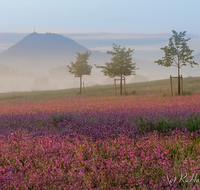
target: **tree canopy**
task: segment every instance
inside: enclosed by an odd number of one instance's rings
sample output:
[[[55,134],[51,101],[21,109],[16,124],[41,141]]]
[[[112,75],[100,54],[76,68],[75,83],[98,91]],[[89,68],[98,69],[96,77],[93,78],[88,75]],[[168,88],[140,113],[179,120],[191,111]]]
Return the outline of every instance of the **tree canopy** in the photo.
[[[173,35],[169,39],[169,44],[163,48],[159,48],[164,51],[165,55],[163,58],[164,59],[159,59],[159,60],[154,62],[160,65],[168,67],[173,66],[181,68],[183,66],[189,65],[185,63],[189,63],[190,66],[193,67],[193,65],[197,65],[199,64],[191,60],[192,59],[195,57],[191,55],[194,50],[190,50],[189,47],[186,42],[190,40],[190,38],[186,39],[184,39],[184,37],[186,33],[186,31],[178,33],[176,31],[172,30]]]
[[[90,55],[92,54],[87,52],[89,51],[86,51],[86,53],[82,53],[82,55],[80,52],[75,54],[77,54],[77,59],[75,63],[71,62],[71,66],[67,66],[69,70],[70,73],[75,75],[75,77],[80,77],[80,93],[81,95],[82,85],[82,76],[85,75],[90,75],[91,73],[92,66],[90,65],[88,65],[88,61],[86,60],[88,60]]]
[[[105,76],[108,76],[112,78],[118,76],[124,76],[135,75],[136,63],[132,63],[132,55],[134,50],[132,50],[129,48],[126,52],[126,48],[124,47],[121,48],[120,44],[119,46],[113,43],[113,50],[115,51],[107,51],[107,54],[111,54],[113,57],[111,58],[111,62],[106,62],[105,65],[107,66],[99,66],[95,65],[97,69],[98,68],[102,68],[102,72],[103,72]]]
[[[66,66],[68,67],[69,71],[71,74],[75,74],[75,77],[82,77],[82,75],[90,75],[91,73],[92,66],[87,64],[89,63],[86,61],[88,60],[90,55],[92,54],[87,52],[89,51],[86,51],[86,53],[76,53],[77,55],[76,57],[77,59],[75,63],[71,62],[71,66]]]
[[[180,69],[182,66],[191,65],[189,66],[193,67],[193,65],[197,65],[199,64],[191,60],[195,57],[191,55],[194,50],[190,50],[189,46],[187,46],[187,41],[191,40],[189,39],[191,38],[185,39],[184,38],[185,34],[186,36],[186,31],[178,33],[174,30],[172,30],[173,35],[169,39],[169,44],[163,48],[159,48],[164,51],[165,55],[163,58],[156,61],[154,62],[157,63],[159,65],[167,67],[174,66],[178,68],[178,94],[180,94]]]

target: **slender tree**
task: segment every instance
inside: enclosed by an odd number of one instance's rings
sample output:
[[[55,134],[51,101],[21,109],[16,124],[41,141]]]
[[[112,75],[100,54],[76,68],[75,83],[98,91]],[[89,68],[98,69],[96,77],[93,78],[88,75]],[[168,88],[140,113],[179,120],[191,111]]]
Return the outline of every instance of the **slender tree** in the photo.
[[[180,68],[183,66],[189,65],[192,67],[194,66],[192,65],[197,65],[199,64],[191,60],[195,57],[191,55],[194,50],[190,50],[189,47],[188,45],[187,47],[187,41],[191,40],[189,39],[191,38],[185,39],[184,38],[186,31],[178,33],[176,31],[172,30],[173,35],[169,39],[169,44],[163,48],[159,48],[164,51],[165,55],[163,58],[164,59],[159,59],[158,61],[154,61],[159,65],[167,67],[174,66],[178,68],[178,93],[180,96]]]
[[[86,51],[86,53],[76,53],[77,55],[76,57],[77,59],[75,63],[71,62],[71,66],[67,66],[69,70],[70,73],[75,75],[75,77],[80,77],[80,95],[82,92],[82,76],[85,75],[90,75],[91,73],[92,66],[87,64],[89,63],[86,61],[88,60],[90,55],[92,54],[87,52],[89,51]]]
[[[103,72],[105,76],[108,76],[112,78],[116,76],[119,76],[120,78],[120,95],[122,95],[122,77],[124,76],[135,75],[135,70],[137,69],[135,65],[136,65],[136,63],[132,63],[132,55],[134,50],[132,50],[129,48],[126,52],[126,48],[119,45],[119,46],[113,43],[113,50],[115,51],[107,51],[107,54],[111,54],[113,57],[111,58],[111,62],[106,62],[105,66],[99,66],[95,65],[97,69],[98,68],[102,68],[102,72]]]

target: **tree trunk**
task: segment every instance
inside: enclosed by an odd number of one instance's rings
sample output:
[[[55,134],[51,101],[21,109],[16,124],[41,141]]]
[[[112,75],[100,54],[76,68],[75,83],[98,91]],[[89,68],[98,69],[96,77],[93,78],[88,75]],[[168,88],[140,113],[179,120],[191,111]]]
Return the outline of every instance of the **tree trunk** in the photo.
[[[124,78],[124,96],[126,94],[126,90],[125,81],[125,76]]]
[[[180,95],[180,65],[179,54],[178,57],[178,95]]]
[[[180,73],[179,60],[178,61],[178,95],[180,95]]]
[[[180,95],[180,74],[178,77],[178,95]]]
[[[122,75],[121,73],[120,84],[120,95],[122,95]]]
[[[74,76],[74,89],[75,87],[75,74]]]
[[[80,93],[81,95],[82,85],[82,75],[80,78]]]

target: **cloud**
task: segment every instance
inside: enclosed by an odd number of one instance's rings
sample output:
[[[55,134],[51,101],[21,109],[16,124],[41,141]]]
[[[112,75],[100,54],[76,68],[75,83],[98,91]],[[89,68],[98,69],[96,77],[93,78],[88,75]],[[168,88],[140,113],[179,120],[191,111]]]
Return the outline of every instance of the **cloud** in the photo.
[[[78,40],[99,39],[97,40],[101,39],[105,40],[106,39],[156,39],[158,38],[169,39],[169,36],[170,38],[172,34],[170,33],[105,33],[101,32],[103,33],[63,33],[64,36],[73,38],[74,40]],[[193,38],[198,38],[198,36],[191,34],[187,34],[188,37]]]
[[[129,48],[134,49],[134,51],[160,51],[160,48],[165,46],[168,44],[166,43],[162,45],[158,44],[160,45],[150,45],[138,46],[140,45],[135,46],[131,45],[132,46],[126,46],[127,50]],[[94,51],[94,50],[98,50],[104,52],[106,52],[108,49],[109,51],[113,50],[113,46],[102,46],[104,47],[101,47],[89,48]]]
[[[75,40],[80,40],[97,39],[116,39],[141,39],[158,38],[169,38],[171,34],[167,33],[157,33],[153,34],[143,33],[65,33],[61,35],[68,37],[66,36],[71,37]]]

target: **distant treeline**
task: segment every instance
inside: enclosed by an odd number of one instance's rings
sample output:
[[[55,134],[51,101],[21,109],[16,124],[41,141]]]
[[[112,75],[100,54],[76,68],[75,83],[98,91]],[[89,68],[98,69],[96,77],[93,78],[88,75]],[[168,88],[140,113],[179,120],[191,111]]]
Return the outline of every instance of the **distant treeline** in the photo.
[[[10,67],[6,65],[0,64],[0,73],[1,77],[3,75],[12,75],[19,74],[19,70],[17,69],[10,68]]]

